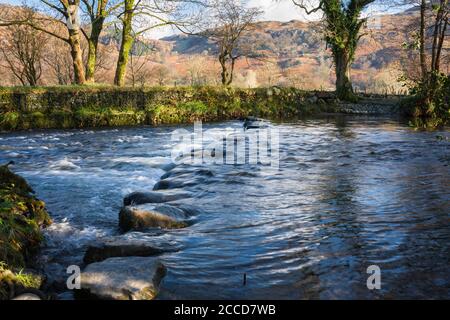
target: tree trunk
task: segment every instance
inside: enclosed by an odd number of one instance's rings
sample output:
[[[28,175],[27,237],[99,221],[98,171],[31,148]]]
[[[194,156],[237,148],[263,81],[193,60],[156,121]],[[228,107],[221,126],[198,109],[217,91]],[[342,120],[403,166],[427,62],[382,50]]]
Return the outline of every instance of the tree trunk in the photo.
[[[354,96],[352,85],[350,78],[350,64],[351,59],[350,55],[346,49],[336,48],[333,51],[335,63],[336,81],[336,92],[339,99],[344,100],[351,100]]]
[[[94,83],[95,81],[95,71],[97,56],[97,45],[93,39],[91,38],[87,39],[88,45],[88,54],[86,68],[86,82],[90,83]]]
[[[69,29],[69,42],[71,49],[71,54],[73,62],[74,75],[74,79],[76,84],[85,84],[86,80],[85,75],[82,55],[82,51],[80,41],[80,30],[77,28]]]
[[[442,50],[444,42],[447,29],[448,25],[448,20],[444,20],[446,21],[443,21],[443,25],[441,30],[440,37],[438,43],[436,54],[435,67],[435,71],[439,73],[440,71],[440,65],[442,53]]]
[[[441,0],[439,8],[435,19],[433,35],[432,52],[432,59],[431,66],[433,74],[437,70],[435,70],[437,54],[437,49],[440,33],[441,28],[442,28],[443,17],[444,7],[443,9],[444,3],[445,1]]]
[[[122,23],[122,40],[117,63],[115,78],[114,83],[118,86],[124,86],[125,84],[126,71],[130,52],[134,41],[132,34],[132,24],[134,5],[134,0],[125,0],[125,11]]]
[[[236,58],[232,57],[231,58],[231,69],[229,74],[229,78],[227,84],[228,86],[231,85],[234,79],[234,74],[235,64],[237,57]]]
[[[88,47],[89,47],[87,63],[86,68],[86,81],[91,83],[95,82],[95,71],[97,63],[98,53],[98,45],[101,32],[102,32],[107,14],[105,10],[108,2],[107,0],[99,0],[96,14],[94,19],[91,24],[91,34],[88,39]]]
[[[422,79],[424,81],[426,81],[427,75],[428,75],[426,63],[425,39],[426,19],[425,15],[426,13],[426,0],[421,0],[420,15],[421,15],[420,30],[420,60]]]
[[[104,18],[99,18],[99,20],[92,24],[91,36],[87,39],[88,43],[88,55],[86,69],[86,81],[91,83],[95,82],[95,71],[97,63],[98,53],[98,46],[101,30],[102,32],[103,26]]]
[[[219,60],[222,70],[221,75],[221,79],[222,85],[226,86],[228,82],[228,72],[226,64],[226,57],[220,55]]]

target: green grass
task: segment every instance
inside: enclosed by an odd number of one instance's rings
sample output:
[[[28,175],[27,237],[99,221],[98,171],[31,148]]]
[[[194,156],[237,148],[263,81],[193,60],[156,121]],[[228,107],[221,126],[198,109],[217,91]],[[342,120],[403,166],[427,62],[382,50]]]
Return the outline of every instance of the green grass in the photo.
[[[6,263],[0,261],[0,300],[5,300],[10,298],[11,292],[11,287],[14,287],[13,291],[17,288],[28,288],[39,289],[42,284],[42,278],[36,275],[24,273],[23,269],[16,272],[11,271]]]

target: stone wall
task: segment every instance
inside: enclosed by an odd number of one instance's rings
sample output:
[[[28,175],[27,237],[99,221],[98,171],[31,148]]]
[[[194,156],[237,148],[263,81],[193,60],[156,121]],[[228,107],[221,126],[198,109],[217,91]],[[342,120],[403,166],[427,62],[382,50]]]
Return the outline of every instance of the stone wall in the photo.
[[[140,89],[108,87],[53,87],[49,88],[16,88],[0,89],[0,130],[15,130],[41,128],[66,128],[105,127],[189,123],[196,120],[211,121],[220,121],[250,116],[284,119],[327,111],[333,111],[334,96],[330,93],[321,93],[307,92],[290,88],[242,89],[215,87],[144,88]]]

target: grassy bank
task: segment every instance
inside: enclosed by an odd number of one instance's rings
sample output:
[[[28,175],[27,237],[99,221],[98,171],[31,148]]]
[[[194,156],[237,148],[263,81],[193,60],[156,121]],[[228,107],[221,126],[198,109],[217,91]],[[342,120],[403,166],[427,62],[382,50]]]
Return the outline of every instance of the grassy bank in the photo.
[[[68,86],[66,87],[35,87],[0,88],[0,130],[15,130],[37,128],[69,128],[102,127],[190,123],[196,120],[209,121],[220,121],[244,117],[249,115],[276,119],[293,117],[312,114],[324,111],[332,111],[333,94],[310,92],[289,88],[276,88],[242,89],[218,87],[122,88],[107,86]]]
[[[32,190],[24,179],[10,171],[7,166],[0,166],[0,299],[7,299],[24,288],[39,288],[42,281],[40,277],[23,271],[30,259],[37,251],[43,239],[41,229],[51,223],[49,216],[45,208],[45,203],[37,199],[33,194]]]

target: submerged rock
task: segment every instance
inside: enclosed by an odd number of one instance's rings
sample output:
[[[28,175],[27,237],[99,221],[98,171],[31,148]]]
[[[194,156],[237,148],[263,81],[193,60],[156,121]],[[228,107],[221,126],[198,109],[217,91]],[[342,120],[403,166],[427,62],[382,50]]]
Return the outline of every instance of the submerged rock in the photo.
[[[245,130],[254,129],[258,129],[267,128],[271,126],[267,120],[254,117],[246,117],[244,121],[244,128]]]
[[[186,170],[186,168],[179,168],[181,169],[173,170],[166,172],[162,177],[161,175],[161,180],[165,180],[169,178],[178,178],[190,176],[194,176],[198,177],[209,178],[214,177],[214,174],[215,175],[213,171],[209,169],[200,169],[196,168],[193,170]]]
[[[157,207],[146,205],[139,206],[127,206],[122,209],[119,214],[119,226],[123,231],[138,230],[149,228],[177,229],[187,227],[186,218],[187,220],[187,214],[181,209],[166,205]]]
[[[117,258],[111,258],[97,263],[89,264],[81,274],[81,290],[76,292],[76,296],[81,299],[90,298],[109,300],[151,300],[155,298],[158,293],[161,280],[166,274],[166,268],[157,258],[151,257],[121,257]]]
[[[125,239],[124,237],[111,237],[99,241],[101,242],[89,245],[84,257],[84,263],[89,264],[106,260],[106,259],[114,257],[128,257],[132,256],[143,257],[153,256],[171,250],[168,248],[157,247],[144,241],[138,240]]]
[[[135,192],[130,194],[124,198],[124,206],[137,205],[152,203],[162,203],[174,201],[181,199],[190,197],[190,194],[186,193],[178,193],[180,192],[175,193],[167,192],[163,193],[159,192]]]
[[[181,178],[183,177],[179,176],[177,177],[178,179],[163,179],[156,183],[153,189],[153,191],[165,190],[169,191],[169,190],[200,186],[208,182],[208,177],[199,175],[191,179],[183,180],[179,179]],[[190,174],[186,174],[187,177]]]

